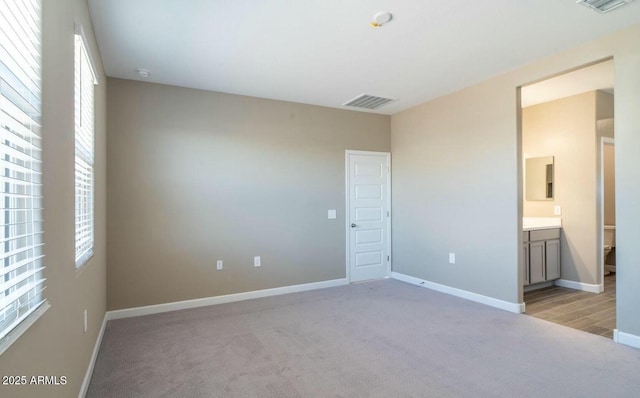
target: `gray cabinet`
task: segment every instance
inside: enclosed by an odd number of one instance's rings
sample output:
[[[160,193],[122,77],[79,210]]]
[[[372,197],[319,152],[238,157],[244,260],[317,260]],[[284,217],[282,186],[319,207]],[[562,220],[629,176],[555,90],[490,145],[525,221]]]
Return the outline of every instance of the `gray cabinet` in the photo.
[[[523,274],[524,276],[523,282],[524,286],[528,286],[530,284],[530,280],[529,275],[530,275],[529,254],[529,244],[524,242],[523,247],[523,266],[524,270]]]
[[[545,241],[546,257],[546,280],[552,280],[560,278],[560,239],[554,239]]]
[[[546,272],[545,249],[545,241],[538,241],[534,242],[530,242],[529,244],[530,282],[530,284],[534,284],[546,281]]]
[[[523,234],[523,254],[524,274],[523,283],[525,286],[561,278],[560,277],[560,228],[526,231]]]

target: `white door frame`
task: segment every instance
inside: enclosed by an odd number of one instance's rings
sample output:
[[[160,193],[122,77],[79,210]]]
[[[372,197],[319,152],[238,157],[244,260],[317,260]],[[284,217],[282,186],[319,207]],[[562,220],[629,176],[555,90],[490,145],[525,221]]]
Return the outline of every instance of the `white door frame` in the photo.
[[[606,145],[615,145],[615,139],[613,138],[602,136],[600,143],[600,160],[598,182],[598,203],[600,216],[598,224],[599,224],[597,233],[598,239],[598,259],[601,291],[604,290],[604,225],[604,149]]]
[[[346,251],[345,255],[346,259],[346,278],[348,283],[351,283],[351,258],[350,253],[351,247],[350,234],[351,230],[350,223],[350,175],[349,171],[350,164],[349,160],[351,155],[385,155],[388,169],[387,188],[387,203],[389,211],[389,216],[387,219],[387,245],[386,250],[389,257],[389,261],[387,261],[387,273],[386,278],[390,277],[393,258],[391,251],[391,223],[392,219],[391,202],[391,152],[385,152],[363,151],[353,150],[346,150],[345,154],[345,233]]]

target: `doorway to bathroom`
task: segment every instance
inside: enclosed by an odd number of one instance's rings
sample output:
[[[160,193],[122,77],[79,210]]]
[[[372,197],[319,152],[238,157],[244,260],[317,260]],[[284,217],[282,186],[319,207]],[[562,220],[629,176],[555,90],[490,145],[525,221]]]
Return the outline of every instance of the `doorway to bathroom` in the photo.
[[[523,165],[522,203],[523,225],[522,237],[521,286],[526,314],[588,332],[611,338],[616,324],[615,224],[614,133],[614,92],[613,59],[607,59],[520,88],[521,111],[520,124]]]
[[[599,189],[598,193],[601,222],[603,226],[602,241],[601,247],[603,251],[602,256],[601,270],[603,277],[616,272],[615,249],[616,226],[615,197],[615,150],[614,127],[614,118],[598,120],[597,127],[601,134],[599,153],[600,166],[599,173]]]

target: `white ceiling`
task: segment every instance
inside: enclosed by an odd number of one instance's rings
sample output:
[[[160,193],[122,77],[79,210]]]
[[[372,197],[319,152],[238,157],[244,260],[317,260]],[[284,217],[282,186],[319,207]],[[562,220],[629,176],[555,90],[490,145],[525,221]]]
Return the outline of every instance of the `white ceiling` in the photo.
[[[384,114],[391,114],[519,67],[543,57],[625,28],[640,22],[640,0],[605,15],[596,13],[572,0],[445,0],[134,0],[89,0],[90,9],[107,76],[143,81],[134,71],[138,68],[148,68],[152,74],[147,81],[180,86],[339,108],[344,108],[341,104],[363,93],[399,99],[375,111]],[[393,21],[380,28],[373,28],[368,25],[374,14],[380,11],[393,12]]]

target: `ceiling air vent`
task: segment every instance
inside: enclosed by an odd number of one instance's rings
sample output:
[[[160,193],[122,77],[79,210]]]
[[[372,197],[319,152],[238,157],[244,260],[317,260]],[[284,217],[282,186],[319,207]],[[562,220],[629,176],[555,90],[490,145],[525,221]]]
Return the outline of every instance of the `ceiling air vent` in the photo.
[[[363,94],[343,104],[345,106],[360,108],[365,109],[376,109],[390,102],[396,101],[396,99],[392,99],[388,98],[380,97],[364,94]]]
[[[600,13],[606,13],[624,5],[632,1],[633,0],[578,0],[577,3],[582,4],[593,9],[594,10]]]

